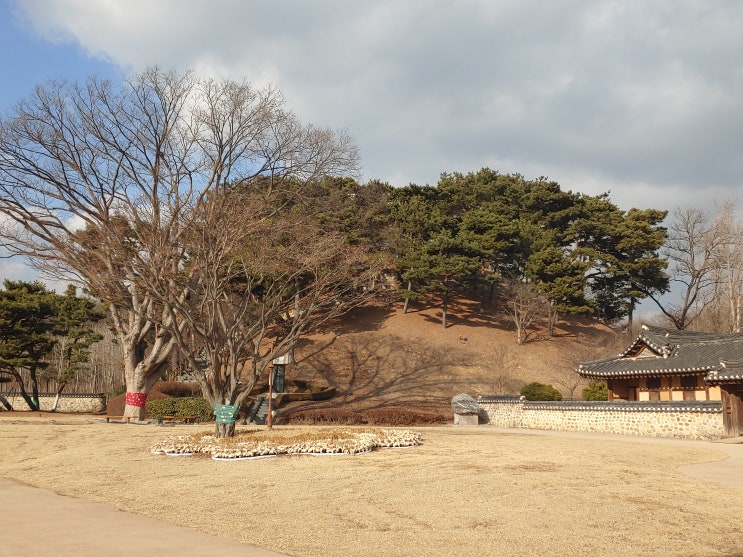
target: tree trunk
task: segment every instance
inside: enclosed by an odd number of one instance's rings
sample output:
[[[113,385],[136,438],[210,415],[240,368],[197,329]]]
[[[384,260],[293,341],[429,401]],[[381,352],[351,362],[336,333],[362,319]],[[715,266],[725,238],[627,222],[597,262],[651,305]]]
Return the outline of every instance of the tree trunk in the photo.
[[[24,400],[28,406],[31,411],[35,411],[39,410],[38,398],[35,404],[33,398],[29,395],[21,378],[19,374],[14,374],[21,396]]]
[[[516,322],[517,336],[517,345],[522,345],[524,341],[525,334],[524,333],[524,328],[521,323],[517,320]]]
[[[215,436],[218,438],[223,438],[234,437],[235,433],[235,423],[227,424],[221,423],[217,423],[215,427]]]
[[[7,411],[13,411],[13,407],[5,397],[4,395],[0,394],[0,403],[5,407]]]
[[[153,365],[141,361],[133,370],[129,371],[125,370],[126,394],[125,408],[123,414],[125,416],[132,417],[139,421],[144,420],[146,415],[146,403],[148,395],[152,387],[157,380],[164,364]]]
[[[445,292],[443,297],[442,316],[442,326],[445,330],[447,326],[447,315],[448,297],[446,293]]]
[[[631,298],[630,300],[627,318],[628,319],[627,326],[627,334],[629,337],[633,337],[633,316],[635,304],[635,299]]]
[[[548,307],[548,321],[547,334],[548,338],[552,338],[554,335],[554,331],[557,320],[557,311],[553,309],[553,304],[549,301],[547,305]]]
[[[149,393],[139,392],[134,392],[126,391],[126,399],[123,416],[128,417],[132,417],[139,421],[144,420],[146,415],[146,400]]]
[[[66,381],[61,383],[61,385],[57,391],[51,410],[51,412],[56,412],[59,403],[60,397],[62,392],[66,386],[67,382]]]
[[[411,297],[407,296],[405,298],[403,310],[403,314],[407,313],[410,298]],[[412,281],[408,281],[407,285],[407,289],[410,293],[412,286]]]
[[[32,396],[34,407],[32,410],[40,410],[39,394],[37,372],[37,364],[32,364],[29,368],[29,373],[31,382],[32,392]]]
[[[126,401],[123,415],[134,418],[140,421],[145,419],[146,399],[152,387],[157,381],[163,370],[168,364],[168,359],[173,347],[172,338],[168,338],[164,335],[159,335],[146,353],[147,343],[141,340],[147,328],[143,327],[129,334],[118,332],[123,351],[125,385],[126,389]]]

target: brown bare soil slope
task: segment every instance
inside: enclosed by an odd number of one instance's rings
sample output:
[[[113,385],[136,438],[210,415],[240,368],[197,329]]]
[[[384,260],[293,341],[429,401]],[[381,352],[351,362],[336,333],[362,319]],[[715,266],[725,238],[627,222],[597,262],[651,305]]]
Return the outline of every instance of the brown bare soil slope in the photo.
[[[323,333],[312,336],[299,345],[295,353],[296,364],[287,368],[287,380],[301,379],[335,386],[337,394],[333,399],[321,402],[294,403],[280,410],[283,415],[303,410],[332,407],[359,410],[368,410],[401,406],[421,410],[446,411],[453,396],[462,392],[473,395],[516,394],[525,383],[536,381],[552,384],[567,398],[579,398],[581,389],[586,383],[574,372],[577,362],[617,353],[626,340],[609,328],[586,319],[572,318],[560,321],[552,338],[540,327],[532,327],[526,343],[517,346],[514,326],[491,310],[483,311],[478,301],[462,299],[450,305],[446,328],[442,328],[440,307],[418,306],[403,314],[401,304],[359,308],[330,324]]]

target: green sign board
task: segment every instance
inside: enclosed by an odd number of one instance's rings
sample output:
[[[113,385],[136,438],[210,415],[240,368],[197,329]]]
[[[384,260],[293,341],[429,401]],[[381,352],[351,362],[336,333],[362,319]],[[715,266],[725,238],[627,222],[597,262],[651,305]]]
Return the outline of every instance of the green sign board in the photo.
[[[239,410],[239,406],[235,405],[216,405],[213,407],[215,414],[216,418],[216,422],[220,424],[234,424],[236,420]]]

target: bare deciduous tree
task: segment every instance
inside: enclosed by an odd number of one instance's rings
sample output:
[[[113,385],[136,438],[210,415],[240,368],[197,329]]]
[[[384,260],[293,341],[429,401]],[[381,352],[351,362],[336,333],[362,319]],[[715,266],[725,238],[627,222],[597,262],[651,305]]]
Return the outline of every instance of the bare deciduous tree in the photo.
[[[681,302],[677,304],[663,303],[658,298],[653,298],[665,317],[678,329],[693,327],[712,331],[729,332],[740,331],[742,322],[743,270],[743,243],[741,239],[742,228],[735,215],[735,204],[730,200],[715,208],[714,213],[697,208],[677,209],[674,213],[669,232],[665,253],[670,262],[671,280],[677,287],[671,290],[680,291]]]
[[[616,335],[606,334],[602,335],[578,335],[578,342],[561,351],[561,356],[555,369],[561,374],[556,382],[567,394],[569,399],[575,399],[578,388],[588,385],[588,381],[580,377],[577,372],[580,363],[607,357],[618,353],[623,347],[624,338]]]
[[[172,316],[170,332],[193,370],[205,396],[213,404],[240,405],[248,396],[256,381],[276,357],[291,351],[300,336],[330,318],[368,299],[372,292],[365,287],[381,267],[359,247],[348,246],[343,235],[318,224],[315,212],[317,208],[301,186],[294,191],[284,191],[278,183],[270,184],[271,194],[259,184],[242,184],[234,190],[214,193],[203,199],[194,212],[183,240],[189,260],[181,275],[168,275],[148,285]],[[217,436],[231,436],[234,432],[234,424],[217,423]],[[284,197],[285,202],[278,205],[274,197]],[[188,291],[188,297],[177,296],[182,291]]]
[[[3,246],[12,254],[23,256],[45,274],[81,285],[106,303],[123,352],[127,399],[125,415],[143,417],[146,396],[166,365],[182,323],[179,315],[147,286],[165,277],[182,274],[187,256],[183,239],[190,213],[205,195],[225,184],[260,176],[268,180],[294,178],[307,182],[328,174],[356,170],[357,149],[347,134],[304,125],[284,107],[282,96],[273,88],[256,89],[245,83],[196,79],[192,74],[165,73],[154,67],[125,81],[120,87],[92,77],[84,86],[52,82],[18,104],[10,117],[0,120],[0,213],[6,218],[0,234]],[[176,293],[180,300],[187,299],[187,289]]]
[[[654,295],[649,295],[667,318],[680,330],[686,329],[704,310],[711,301],[715,283],[714,269],[716,253],[720,244],[720,237],[707,211],[697,208],[679,208],[674,211],[672,220],[668,228],[668,237],[664,254],[668,258],[671,275],[672,290],[677,290],[680,286],[681,303],[677,304],[664,303]]]
[[[517,381],[515,378],[514,370],[518,367],[516,360],[506,345],[498,345],[492,352],[492,358],[488,363],[493,372],[493,386],[497,395],[504,395],[513,391]]]
[[[544,305],[546,302],[543,296],[532,284],[515,279],[509,279],[502,282],[502,289],[506,302],[504,308],[505,313],[510,317],[516,328],[517,344],[521,346],[528,338],[528,328],[532,322],[544,313]]]
[[[720,239],[715,256],[714,274],[715,278],[715,286],[709,313],[713,314],[715,324],[709,329],[724,332],[740,332],[743,325],[743,226],[736,220],[735,205],[732,201],[728,201],[716,210],[718,214],[715,220],[714,225]]]

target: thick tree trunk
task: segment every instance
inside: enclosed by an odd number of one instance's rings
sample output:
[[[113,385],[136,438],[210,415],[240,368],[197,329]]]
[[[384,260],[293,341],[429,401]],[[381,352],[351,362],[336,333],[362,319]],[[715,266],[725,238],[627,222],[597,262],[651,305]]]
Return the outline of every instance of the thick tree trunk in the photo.
[[[148,330],[147,326],[143,325],[137,330],[128,334],[120,331],[119,336],[123,351],[125,386],[126,384],[126,400],[123,415],[134,418],[141,421],[145,418],[147,397],[151,389],[168,363],[168,358],[174,345],[170,336],[162,334],[156,335],[155,342],[150,345],[147,352],[148,345],[146,341],[142,340]]]
[[[215,427],[215,436],[218,438],[222,438],[233,437],[235,434],[235,423],[227,424],[221,423],[217,423]]]
[[[34,402],[33,398],[29,395],[21,378],[20,375],[15,375],[16,381],[18,385],[21,396],[24,400],[28,406],[31,411],[35,411],[39,410],[38,399]]]
[[[141,362],[131,370],[125,370],[126,394],[125,405],[123,415],[134,418],[139,421],[144,420],[146,413],[146,403],[148,395],[152,387],[157,380],[162,370],[163,364],[154,365]]]
[[[628,311],[627,318],[627,334],[629,337],[633,337],[633,316],[635,304],[634,298],[631,298]]]
[[[148,393],[142,392],[134,392],[126,391],[126,400],[123,415],[128,417],[132,417],[139,421],[144,420],[146,415],[146,402]]]

